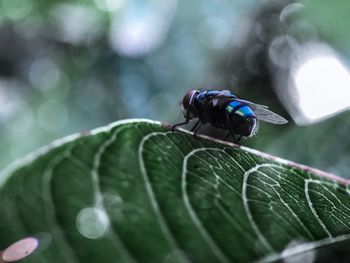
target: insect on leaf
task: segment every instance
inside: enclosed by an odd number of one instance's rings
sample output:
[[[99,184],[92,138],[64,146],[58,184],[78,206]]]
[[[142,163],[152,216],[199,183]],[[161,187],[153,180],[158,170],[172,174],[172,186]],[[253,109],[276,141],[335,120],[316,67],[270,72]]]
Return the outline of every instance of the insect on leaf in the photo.
[[[61,140],[14,164],[0,174],[0,204],[1,210],[0,231],[0,247],[5,248],[18,239],[41,232],[51,236],[50,244],[45,248],[27,257],[23,262],[182,262],[270,262],[297,256],[301,257],[307,255],[316,258],[323,253],[321,248],[329,249],[350,239],[350,192],[347,181],[249,149],[203,137],[195,140],[191,134],[172,131],[161,123],[145,120],[128,120],[118,122],[85,135],[74,136]],[[349,256],[348,249],[342,255]]]

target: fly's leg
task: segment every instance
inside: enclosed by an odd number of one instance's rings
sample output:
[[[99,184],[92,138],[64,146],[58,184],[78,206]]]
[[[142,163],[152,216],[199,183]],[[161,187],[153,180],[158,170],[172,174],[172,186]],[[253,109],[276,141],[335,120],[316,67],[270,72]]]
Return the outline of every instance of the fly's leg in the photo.
[[[199,119],[191,129],[191,132],[195,131],[195,130],[200,123],[200,121]]]
[[[230,130],[229,133],[225,136],[224,141],[227,141],[230,136],[233,138],[234,143],[236,143],[242,138],[238,138],[238,140],[233,133],[232,134]]]
[[[224,141],[227,141],[229,137],[231,134],[231,132],[227,132],[229,133],[224,137]]]
[[[233,132],[232,129],[231,124],[228,113],[226,111],[226,118],[229,129],[229,133],[225,138],[226,141],[230,135],[233,137],[234,143],[236,143],[242,138],[237,139],[239,140],[237,141],[236,137],[235,137]]]
[[[241,140],[243,136],[240,135],[238,138],[233,138],[235,139],[234,142],[235,143],[239,145],[240,145],[239,141]]]
[[[194,131],[194,138],[197,139],[198,139],[197,134],[198,130],[200,129],[202,125],[197,125],[197,123],[201,123],[199,122],[198,121],[195,126],[199,126],[195,128]]]
[[[184,122],[178,123],[172,126],[172,130],[174,133],[175,128],[178,126],[184,125],[189,123],[189,119],[187,116],[186,119]]]
[[[226,136],[225,135],[224,141],[227,141],[228,140],[230,136],[234,139],[235,142],[236,138],[232,132],[230,130]]]

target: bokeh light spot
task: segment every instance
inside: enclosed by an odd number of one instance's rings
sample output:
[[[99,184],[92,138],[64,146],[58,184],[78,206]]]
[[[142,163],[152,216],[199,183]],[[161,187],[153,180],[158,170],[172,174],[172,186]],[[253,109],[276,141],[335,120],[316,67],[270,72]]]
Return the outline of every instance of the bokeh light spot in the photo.
[[[333,115],[343,110],[350,108],[350,74],[348,69],[340,60],[333,50],[325,45],[318,44],[314,44],[305,49],[304,54],[299,54],[300,58],[293,68],[291,79],[292,80],[290,89],[297,97],[298,110],[300,111],[301,116],[296,118],[297,124],[307,124],[318,121]]]
[[[94,38],[100,33],[101,27],[101,20],[98,15],[97,11],[93,9],[86,6],[73,4],[57,4],[52,11],[52,15],[56,21],[59,28],[58,34],[61,39],[74,44],[78,44],[90,40]]]
[[[306,59],[297,68],[294,75],[295,88],[299,99],[299,107],[305,117],[311,121],[315,121],[335,114],[340,111],[350,107],[350,76],[349,72],[336,56],[320,54]]]
[[[129,18],[122,21],[116,20],[111,27],[110,38],[111,47],[121,54],[127,56],[135,57],[142,56],[150,52],[160,46],[164,39],[164,21],[152,21],[152,18]]]
[[[80,233],[87,238],[94,239],[96,239],[102,237],[106,232],[108,228],[109,224],[109,220],[107,214],[102,210],[97,208],[91,207],[87,207],[89,208],[85,208],[79,212],[77,219],[77,227]]]
[[[304,5],[300,3],[292,3],[287,5],[282,9],[282,10],[280,14],[280,20],[283,22],[287,22],[287,20],[304,8]]]
[[[8,128],[12,138],[16,141],[19,137],[24,137],[32,127],[34,123],[34,118],[32,110],[29,106],[22,101],[17,101],[16,104],[16,109],[12,116],[11,120],[8,122],[7,127]]]
[[[276,65],[282,68],[289,68],[294,59],[293,52],[294,51],[298,49],[298,45],[294,38],[291,36],[287,35],[284,35],[274,38],[269,48],[269,56],[272,62]]]
[[[110,27],[109,38],[111,47],[117,52],[122,55],[132,57],[140,57],[152,52],[161,46],[161,44],[165,41],[177,4],[177,0],[169,0],[165,1],[150,1],[139,8],[134,8],[132,1],[128,1],[123,14],[114,16],[111,28]]]
[[[56,132],[61,130],[66,126],[68,118],[68,114],[65,105],[58,101],[50,100],[45,102],[40,106],[40,107],[38,111],[38,120],[40,125],[45,129],[52,132]]]
[[[3,253],[2,257],[4,261],[8,262],[12,262],[20,260],[26,257],[32,253],[38,246],[39,244],[38,240],[32,237],[28,237],[28,238],[23,239],[16,242],[6,249]]]
[[[202,44],[206,47],[212,49],[219,49],[223,48],[228,44],[230,37],[230,27],[227,21],[219,17],[211,17],[206,19],[205,19],[201,24],[199,28],[199,38]]]
[[[46,58],[42,58],[44,59],[39,59],[34,61],[30,67],[29,74],[29,78],[31,82],[32,85],[36,88],[43,91],[54,88],[60,79],[60,71],[56,63],[52,59]]]
[[[18,98],[18,94],[10,92],[13,90],[13,85],[6,81],[0,81],[0,106],[1,104],[0,111],[0,122],[6,121],[8,119],[14,115],[18,109],[20,109],[22,104],[21,100]]]

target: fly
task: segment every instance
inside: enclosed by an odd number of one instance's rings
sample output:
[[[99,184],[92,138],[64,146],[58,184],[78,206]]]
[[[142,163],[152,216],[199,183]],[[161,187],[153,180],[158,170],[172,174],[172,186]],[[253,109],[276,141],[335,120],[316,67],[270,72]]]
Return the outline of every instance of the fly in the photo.
[[[197,118],[198,120],[191,130],[194,134],[195,138],[200,126],[208,123],[212,126],[229,131],[225,139],[226,141],[231,135],[236,143],[244,137],[250,137],[256,133],[258,121],[262,121],[280,125],[288,123],[286,119],[275,113],[269,110],[267,106],[258,104],[238,98],[235,94],[228,90],[206,90],[202,91],[198,90],[192,90],[187,92],[183,99],[183,105],[185,121],[172,126],[173,131],[176,126],[187,124],[191,120]]]

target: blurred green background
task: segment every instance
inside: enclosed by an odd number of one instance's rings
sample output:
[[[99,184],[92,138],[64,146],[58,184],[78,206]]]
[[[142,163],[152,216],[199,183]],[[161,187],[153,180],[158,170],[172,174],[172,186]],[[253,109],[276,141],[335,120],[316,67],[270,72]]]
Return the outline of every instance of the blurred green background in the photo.
[[[56,1],[29,0],[0,0],[0,148],[0,168],[37,148],[66,135],[91,129],[120,119],[131,118],[149,118],[175,124],[182,120],[180,102],[184,94],[191,89],[231,89],[241,97],[268,106],[274,111],[289,119],[290,123],[284,127],[262,124],[257,135],[242,142],[245,145],[295,161],[322,169],[349,178],[350,156],[350,117],[346,110],[350,105],[349,42],[350,2],[344,0],[334,2],[315,0],[301,1],[266,1],[238,0],[234,1],[134,0]],[[222,132],[206,126],[201,132],[218,137],[223,136]]]

